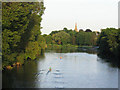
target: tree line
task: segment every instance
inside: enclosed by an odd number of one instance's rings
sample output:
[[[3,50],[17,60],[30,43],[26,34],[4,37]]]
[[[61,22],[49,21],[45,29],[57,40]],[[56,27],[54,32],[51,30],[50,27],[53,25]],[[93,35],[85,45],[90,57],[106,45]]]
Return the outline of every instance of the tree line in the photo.
[[[41,34],[41,33],[40,29],[42,28],[40,23],[42,19],[41,17],[43,14],[45,9],[44,4],[43,2],[3,2],[2,5],[2,67],[6,67],[6,66],[15,64],[16,63],[23,64],[25,60],[29,59],[33,59],[32,60],[39,56],[44,50],[45,48],[45,43],[46,43],[44,38]]]
[[[71,45],[86,46],[95,46],[96,45],[97,37],[96,33],[91,31],[92,30],[88,30],[88,28],[86,31],[80,30],[79,32],[75,32],[77,31],[70,29],[72,30],[68,30],[67,28],[62,29],[64,30],[54,31],[53,31],[48,35],[45,34],[43,35],[45,39],[47,44],[51,44],[64,45],[71,44]]]

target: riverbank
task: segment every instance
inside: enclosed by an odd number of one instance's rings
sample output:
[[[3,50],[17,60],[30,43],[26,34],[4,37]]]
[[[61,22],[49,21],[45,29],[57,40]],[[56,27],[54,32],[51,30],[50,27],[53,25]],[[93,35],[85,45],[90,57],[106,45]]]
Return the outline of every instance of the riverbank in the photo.
[[[44,52],[46,51],[42,51],[43,53],[42,53],[35,58],[36,59],[31,59],[29,58],[25,60],[24,59],[20,61],[25,61],[23,63],[19,62],[15,62],[12,64],[10,64],[6,66],[2,67],[2,71],[7,70],[11,70],[16,67],[18,68],[19,67],[25,66],[24,65],[26,62],[38,60],[39,58],[43,58],[44,57]]]
[[[61,49],[69,49],[74,48],[75,49],[79,47],[76,45],[69,45],[71,44],[63,45],[51,44],[47,44],[47,48],[45,48],[50,50]]]
[[[62,45],[52,44],[48,44],[47,46],[46,44],[46,49],[44,50],[48,51],[52,51],[53,50],[59,53],[75,52],[85,52],[95,54],[97,53],[97,49],[93,46],[85,46],[71,45],[70,44],[66,45]],[[15,67],[19,67],[24,65],[24,63],[16,62],[12,64],[10,64],[2,68],[2,70],[9,69],[10,70],[14,68]],[[41,55],[42,54],[43,55],[36,56],[38,57],[33,60],[36,60],[37,58],[41,58],[39,57],[44,56],[44,52],[46,51],[42,51]],[[27,60],[21,60],[25,62],[26,61],[27,63],[27,61],[32,59],[28,58]]]
[[[53,50],[51,49],[56,49],[69,48],[87,48],[85,49],[91,48],[95,48],[93,49],[97,48],[96,49],[99,47],[95,46],[84,46],[74,45],[68,44],[64,45],[52,44],[47,44],[46,48],[47,46],[47,49]]]
[[[63,45],[51,44],[47,44],[46,50],[56,50],[58,53],[58,50],[62,52],[74,52],[78,51],[81,52],[79,51],[84,52],[93,51],[97,52],[98,47],[96,46],[81,46],[68,44],[67,45]]]

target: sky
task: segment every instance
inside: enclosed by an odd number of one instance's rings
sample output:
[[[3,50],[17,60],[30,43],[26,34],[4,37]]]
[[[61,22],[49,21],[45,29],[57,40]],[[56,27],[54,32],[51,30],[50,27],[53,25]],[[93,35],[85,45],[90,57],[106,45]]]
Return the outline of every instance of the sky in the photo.
[[[87,29],[91,29],[93,31],[100,31],[100,30],[108,27],[109,28],[113,27],[116,28],[118,27],[118,3],[120,0],[44,0],[44,5],[46,8],[43,16],[42,17],[43,19],[41,23],[42,27],[43,27],[41,31],[42,31],[42,34],[48,34],[52,31],[58,30],[62,30],[65,27],[69,29],[70,29],[74,30],[75,26],[75,23],[77,23],[78,30],[81,29],[85,30]]]

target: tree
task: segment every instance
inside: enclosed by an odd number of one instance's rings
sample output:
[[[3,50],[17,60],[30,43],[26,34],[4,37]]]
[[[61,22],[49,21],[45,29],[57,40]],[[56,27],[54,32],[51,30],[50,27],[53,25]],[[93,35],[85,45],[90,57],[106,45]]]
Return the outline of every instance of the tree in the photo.
[[[84,45],[85,43],[85,32],[79,32],[77,35],[76,39],[77,41],[76,40],[77,45]]]
[[[48,35],[51,35],[52,37],[52,35],[57,33],[61,31],[53,31]]]
[[[51,35],[47,35],[46,37],[45,35],[46,44],[52,44],[52,36]]]
[[[93,32],[89,29],[86,29],[85,33],[86,32]]]
[[[56,44],[62,45],[66,44],[70,42],[70,35],[67,33],[63,31],[60,32],[52,35],[53,40],[56,42],[58,43]]]
[[[80,29],[79,32],[84,31],[83,29]]]
[[[86,45],[91,46],[96,45],[96,38],[97,38],[96,34],[92,32],[87,32],[81,31],[77,33],[77,35],[76,39],[77,39],[76,43],[79,45]]]
[[[39,45],[45,42],[43,39],[44,42],[39,42],[39,40],[38,39],[41,33],[40,28],[41,30],[41,26],[40,23],[42,19],[41,17],[44,12],[45,8],[44,7],[44,3],[42,2],[38,3],[40,2],[3,2],[2,5],[2,33],[3,41],[2,39],[3,48],[2,46],[3,54],[2,53],[3,61],[3,67],[7,66],[19,61],[22,64],[25,59],[27,59],[27,57],[32,58],[30,59],[35,59],[38,54],[40,54],[42,47],[43,46],[39,47]],[[21,60],[22,58],[23,60]]]
[[[120,48],[120,30],[118,29],[112,28],[108,28],[106,29],[102,29],[102,31],[98,39],[97,43],[99,46],[99,54],[107,58],[114,58],[114,62],[120,62],[119,59],[120,50],[119,52]]]

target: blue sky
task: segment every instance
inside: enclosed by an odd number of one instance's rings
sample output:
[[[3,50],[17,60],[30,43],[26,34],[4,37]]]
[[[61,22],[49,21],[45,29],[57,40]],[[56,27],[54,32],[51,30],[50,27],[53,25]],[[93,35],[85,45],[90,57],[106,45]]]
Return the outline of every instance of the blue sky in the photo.
[[[42,30],[42,34],[48,34],[52,31],[57,30],[61,30],[65,27],[67,27],[69,29],[74,29],[75,27],[75,22],[77,23],[78,27],[78,29],[83,29],[83,30],[87,29],[91,29],[93,31],[100,31],[100,29],[109,27],[113,27],[117,28],[118,26],[118,3],[120,0],[44,0],[44,3],[46,8],[45,13],[42,17],[43,18],[42,23],[43,30],[42,28],[41,32]]]

